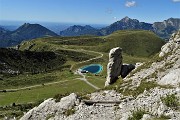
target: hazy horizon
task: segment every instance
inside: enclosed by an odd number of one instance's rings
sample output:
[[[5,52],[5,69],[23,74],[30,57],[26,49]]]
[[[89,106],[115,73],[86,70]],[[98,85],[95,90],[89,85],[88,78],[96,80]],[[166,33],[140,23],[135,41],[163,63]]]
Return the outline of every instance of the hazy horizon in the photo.
[[[180,0],[123,0],[85,0],[87,1],[79,0],[23,0],[0,0],[0,21],[24,21],[29,22],[33,21],[39,23],[46,22],[57,23],[90,24],[98,24],[107,25],[117,21],[121,19],[126,16],[127,16],[133,19],[137,19],[143,22],[151,23],[165,20],[169,18],[180,18]]]

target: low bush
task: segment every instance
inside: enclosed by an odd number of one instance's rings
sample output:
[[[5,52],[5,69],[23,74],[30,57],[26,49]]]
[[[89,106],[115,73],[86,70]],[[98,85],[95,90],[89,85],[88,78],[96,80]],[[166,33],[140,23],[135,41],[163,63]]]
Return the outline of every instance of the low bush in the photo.
[[[169,107],[176,109],[178,108],[179,103],[178,98],[174,95],[176,94],[172,94],[170,95],[165,96],[167,97],[162,97],[161,99],[164,104]]]
[[[128,120],[139,120],[144,116],[142,115],[146,114],[146,112],[142,110],[137,110],[139,111],[135,111],[132,113],[132,117],[129,117]]]

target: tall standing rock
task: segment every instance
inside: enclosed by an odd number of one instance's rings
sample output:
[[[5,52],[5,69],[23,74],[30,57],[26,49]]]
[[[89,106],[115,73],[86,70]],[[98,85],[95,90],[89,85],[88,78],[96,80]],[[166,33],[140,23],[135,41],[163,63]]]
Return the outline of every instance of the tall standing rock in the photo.
[[[111,49],[109,55],[109,62],[107,66],[107,79],[105,83],[105,86],[107,86],[115,82],[117,82],[115,81],[119,78],[117,77],[120,76],[122,63],[122,49],[118,47]]]

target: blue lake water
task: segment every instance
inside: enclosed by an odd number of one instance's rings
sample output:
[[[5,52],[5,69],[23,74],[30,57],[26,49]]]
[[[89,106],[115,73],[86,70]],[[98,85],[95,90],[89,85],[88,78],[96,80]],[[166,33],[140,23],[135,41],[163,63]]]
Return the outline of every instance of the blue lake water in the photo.
[[[98,74],[99,73],[103,70],[103,66],[99,64],[92,64],[85,66],[80,69],[85,70],[91,73]]]

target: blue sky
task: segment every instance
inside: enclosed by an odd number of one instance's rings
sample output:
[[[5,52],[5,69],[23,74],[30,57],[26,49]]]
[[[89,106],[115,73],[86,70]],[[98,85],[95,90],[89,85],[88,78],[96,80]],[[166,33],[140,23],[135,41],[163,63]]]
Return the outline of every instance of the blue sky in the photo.
[[[171,17],[180,18],[180,0],[0,0],[0,20],[32,21],[54,22],[80,23],[107,24],[114,22],[121,19],[126,16],[143,21],[152,23],[156,21],[162,21]]]

